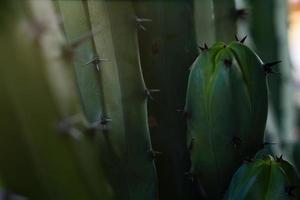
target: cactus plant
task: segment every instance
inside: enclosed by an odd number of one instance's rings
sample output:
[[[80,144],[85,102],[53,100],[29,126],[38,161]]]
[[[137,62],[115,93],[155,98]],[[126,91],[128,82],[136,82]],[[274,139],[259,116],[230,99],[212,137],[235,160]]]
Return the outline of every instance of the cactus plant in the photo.
[[[110,189],[103,175],[93,146],[82,134],[81,130],[84,125],[80,118],[72,116],[81,116],[72,79],[73,74],[67,59],[63,55],[65,43],[58,26],[57,19],[53,8],[52,1],[21,1],[10,0],[1,2],[1,17],[0,22],[2,27],[6,27],[0,32],[1,45],[0,49],[5,67],[0,67],[1,93],[1,108],[2,114],[0,158],[1,163],[0,173],[6,188],[30,199],[97,199],[101,198],[110,199]]]
[[[194,0],[193,8],[195,22],[194,23],[197,41],[197,44],[201,46],[205,44],[211,45],[216,42],[215,41],[215,27],[213,14],[214,12],[213,1],[211,0],[204,0],[200,1],[198,0]],[[230,33],[228,37],[232,39],[233,35],[232,34],[234,33]]]
[[[251,11],[249,27],[249,31],[253,42],[253,47],[263,60],[267,61],[276,60],[281,60],[282,62],[277,66],[274,69],[275,74],[269,77],[268,81],[270,102],[274,122],[273,122],[278,130],[277,132],[279,140],[274,142],[281,143],[280,147],[283,147],[283,152],[288,156],[290,152],[289,145],[293,138],[295,129],[294,125],[295,115],[295,105],[293,95],[293,90],[291,73],[292,69],[291,62],[289,57],[287,41],[288,34],[287,31],[288,21],[287,17],[288,9],[287,0],[280,1],[266,0],[267,1],[251,0],[246,0],[248,8]]]
[[[238,42],[233,42],[228,45],[222,43],[218,43],[203,52],[198,57],[191,67],[186,100],[186,111],[188,130],[188,144],[190,147],[192,164],[191,171],[192,175],[200,179],[209,199],[219,199],[226,188],[233,173],[244,159],[253,155],[262,147],[268,106],[266,79],[266,67],[254,52],[244,45]]]
[[[135,16],[133,5],[131,1],[122,2],[100,1],[77,1],[69,3],[68,1],[59,1],[59,7],[64,20],[64,27],[67,37],[73,40],[87,32],[94,33],[92,39],[79,49],[79,54],[75,58],[84,60],[80,62],[75,62],[75,66],[78,73],[78,84],[81,89],[82,100],[84,107],[89,108],[84,110],[87,116],[95,116],[89,119],[92,127],[96,128],[98,142],[100,142],[101,157],[106,173],[114,190],[117,199],[152,199],[156,198],[157,194],[156,174],[153,159],[154,152],[151,146],[146,113],[147,91],[143,79],[140,67],[137,40],[137,34],[138,22]],[[88,67],[95,67],[88,72],[81,67],[95,57]],[[73,13],[77,13],[77,20],[74,21]],[[89,82],[93,80],[92,87],[88,87]]]
[[[235,4],[235,0],[213,0],[214,20],[215,37],[216,41],[230,42],[235,35],[236,35],[237,31],[237,27],[236,23],[237,19]]]
[[[192,1],[175,1],[171,2],[163,1],[137,1],[135,4],[136,13],[138,17],[147,21],[143,25],[146,30],[140,29],[139,34],[139,45],[141,60],[141,64],[146,84],[152,94],[153,100],[148,102],[149,114],[149,122],[153,146],[154,150],[160,153],[156,159],[156,164],[158,172],[160,199],[189,199],[191,194],[189,177],[185,175],[188,170],[189,158],[185,140],[186,140],[185,133],[186,132],[185,123],[180,110],[183,110],[188,74],[188,68],[196,57],[198,53],[195,38],[192,12],[193,8]]]
[[[288,162],[284,160],[280,157],[273,158],[272,156],[268,155],[251,162],[243,164],[237,171],[233,177],[227,195],[225,199],[236,200],[246,200],[259,199],[272,200],[299,199],[299,186],[300,180],[293,166]]]

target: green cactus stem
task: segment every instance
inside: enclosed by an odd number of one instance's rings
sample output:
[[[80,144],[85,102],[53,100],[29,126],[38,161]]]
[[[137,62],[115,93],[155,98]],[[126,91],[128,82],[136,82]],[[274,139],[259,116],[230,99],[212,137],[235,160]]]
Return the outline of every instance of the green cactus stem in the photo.
[[[219,199],[229,183],[231,176],[243,160],[254,155],[263,145],[264,132],[267,114],[268,104],[266,78],[262,62],[253,51],[244,45],[238,42],[233,42],[228,45],[221,43],[217,43],[212,47],[200,54],[190,69],[190,73],[186,101],[186,108],[188,128],[188,144],[191,150],[191,157],[192,163],[191,174],[200,179],[207,194],[208,199]]]
[[[83,106],[90,109],[85,109],[86,116],[95,116],[90,119],[91,126],[95,128],[105,172],[115,192],[116,199],[128,199],[132,200],[149,199],[155,199],[157,195],[157,182],[152,150],[147,122],[147,109],[146,105],[147,101],[146,88],[143,79],[140,66],[137,39],[138,22],[131,1],[119,2],[121,1],[82,1],[72,2],[73,7],[70,7],[67,1],[60,1],[60,8],[62,15],[65,20],[65,28],[67,37],[73,39],[87,32],[93,33],[93,38],[80,48],[78,56],[87,62],[92,58],[91,55],[97,58],[97,63],[91,63],[89,67],[94,67],[94,69],[88,73],[82,73],[82,62],[75,64],[80,79],[77,79],[79,88],[82,88],[81,96],[86,96],[82,100]],[[93,77],[93,86],[87,90],[89,78]],[[74,19],[73,13],[77,13],[77,20]],[[94,107],[97,108],[95,112]]]
[[[146,30],[140,29],[139,34],[139,41],[141,61],[142,68],[147,86],[153,98],[148,104],[149,112],[149,123],[153,145],[154,149],[161,153],[157,158],[156,164],[158,171],[160,199],[189,199],[189,195],[191,195],[189,177],[185,174],[188,170],[188,152],[186,146],[186,130],[183,115],[179,110],[183,110],[188,76],[188,68],[196,57],[198,53],[195,39],[192,10],[193,10],[193,1],[176,1],[172,2],[166,1],[136,1],[135,6],[136,12],[138,17],[144,20],[143,26]]]
[[[288,35],[287,31],[288,23],[287,15],[288,9],[288,5],[287,1],[278,1],[268,0],[264,1],[254,0],[246,0],[248,7],[251,11],[249,27],[250,35],[253,42],[253,47],[263,60],[268,61],[279,60],[283,61],[273,68],[274,74],[268,78],[269,97],[274,122],[273,123],[278,131],[276,137],[280,140],[275,142],[281,143],[280,147],[283,147],[283,150],[288,157],[290,151],[288,143],[292,141],[295,128],[294,126],[295,122],[295,104],[293,96],[293,86],[291,74],[292,68],[288,50],[288,43],[287,39]]]
[[[69,199],[97,199],[101,198],[110,199],[110,190],[102,174],[100,165],[96,160],[95,152],[81,132],[81,121],[77,98],[72,79],[73,74],[69,64],[62,54],[65,43],[58,26],[58,22],[53,8],[52,1],[27,1],[21,2],[13,0],[5,1],[1,5],[1,9],[7,16],[1,15],[0,24],[4,28],[0,33],[1,46],[0,51],[3,57],[3,65],[0,69],[1,91],[1,100],[2,120],[0,139],[1,143],[0,148],[0,173],[6,188],[30,199],[54,199],[58,200]],[[11,8],[3,11],[3,9]]]
[[[293,166],[282,158],[282,156],[273,158],[272,156],[268,155],[251,162],[243,164],[237,171],[233,177],[228,191],[226,199],[231,200],[250,200],[254,199],[275,200],[282,200],[299,199],[299,185],[300,181],[298,176]]]
[[[237,24],[236,26],[237,18],[235,4],[235,0],[213,0],[214,19],[215,31],[215,37],[216,41],[219,41],[228,42],[232,41],[237,32]]]

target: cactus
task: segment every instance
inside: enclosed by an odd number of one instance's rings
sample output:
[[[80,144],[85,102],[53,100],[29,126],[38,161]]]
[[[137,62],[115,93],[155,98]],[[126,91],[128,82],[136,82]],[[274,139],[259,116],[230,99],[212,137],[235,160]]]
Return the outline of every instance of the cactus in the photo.
[[[215,27],[213,15],[214,11],[213,6],[213,1],[211,0],[204,0],[198,1],[200,0],[194,0],[194,10],[193,8],[194,13],[195,27],[197,42],[197,44],[202,46],[204,44],[212,45],[215,41]],[[229,36],[230,40],[232,39],[233,35],[232,36],[230,32]]]
[[[77,98],[72,79],[73,74],[69,64],[63,53],[66,45],[59,29],[52,2],[47,0],[41,1],[24,1],[6,0],[1,2],[1,11],[0,20],[1,26],[5,28],[0,32],[1,52],[3,65],[0,69],[2,125],[1,124],[0,147],[0,174],[6,188],[30,199],[75,199],[110,199],[111,194],[109,186],[103,176],[93,145],[84,136],[81,131],[84,125],[81,121]]]
[[[281,143],[281,147],[283,147],[283,151],[287,157],[290,153],[289,144],[293,139],[295,129],[294,125],[295,115],[295,105],[293,95],[293,86],[291,74],[292,68],[289,56],[287,42],[288,18],[287,20],[288,6],[286,0],[281,1],[265,0],[267,1],[251,0],[246,0],[251,11],[249,27],[254,49],[265,61],[278,60],[282,61],[274,70],[275,74],[269,77],[268,81],[270,105],[273,111],[273,116],[274,122],[273,122],[278,130],[278,135],[279,141],[271,141],[274,142]]]
[[[160,1],[151,1],[147,2],[139,1],[135,3],[136,12],[138,17],[147,21],[142,24],[146,30],[140,29],[139,36],[141,63],[144,74],[145,81],[149,91],[152,93],[153,100],[148,103],[149,113],[149,122],[153,146],[154,150],[160,153],[157,157],[156,164],[158,170],[159,190],[160,192],[159,199],[189,199],[188,195],[191,195],[189,179],[185,174],[188,170],[188,152],[186,146],[186,135],[185,124],[182,116],[182,112],[175,112],[183,109],[188,75],[188,66],[190,66],[197,55],[197,49],[195,36],[193,27],[192,1],[176,1],[172,2]]]
[[[268,155],[251,162],[243,164],[237,171],[233,177],[228,191],[226,199],[231,200],[250,200],[255,199],[276,200],[299,199],[299,186],[300,180],[293,166],[288,162],[284,160],[280,157],[273,158],[272,156]]]
[[[64,28],[67,36],[71,41],[88,32],[93,33],[93,37],[80,48],[78,55],[74,58],[83,60],[75,62],[75,67],[77,71],[77,79],[81,94],[84,107],[86,107],[85,112],[87,116],[92,116],[90,119],[90,125],[96,129],[97,137],[101,152],[101,158],[108,178],[115,192],[116,199],[156,199],[157,193],[156,174],[153,159],[154,150],[152,150],[147,123],[146,104],[148,98],[140,67],[137,40],[137,23],[132,2],[128,1],[124,2],[106,1],[76,1],[72,2],[64,1],[59,1],[59,7],[64,20]],[[93,57],[95,60],[89,64],[91,69],[83,69],[84,63],[88,63]],[[92,87],[89,87],[89,81],[93,81]],[[73,13],[77,14],[75,21]]]
[[[75,69],[76,75],[76,79],[81,99],[82,107],[85,113],[87,119],[91,124],[100,121],[102,116],[103,108],[101,82],[101,77],[98,71],[99,67],[94,64],[97,60],[97,55],[92,35],[91,28],[89,21],[86,5],[83,1],[73,1],[59,0],[55,2],[60,16],[63,21],[62,26],[66,36],[66,38],[70,46],[75,46],[74,49],[69,49],[70,58],[72,58]],[[101,30],[99,26],[97,31]]]
[[[231,176],[240,164],[242,160],[254,155],[263,145],[264,130],[266,121],[268,104],[266,80],[266,73],[268,64],[263,65],[262,61],[258,58],[256,54],[243,44],[236,42],[232,42],[228,46],[223,43],[218,43],[203,52],[198,57],[191,67],[186,100],[186,111],[188,130],[188,145],[190,146],[192,163],[191,174],[200,179],[209,199],[216,199],[221,198],[221,194],[225,189],[230,180]]]
[[[235,4],[235,0],[213,0],[214,20],[215,37],[216,41],[231,42],[234,37],[235,36],[237,31],[237,27],[236,23],[237,19]]]

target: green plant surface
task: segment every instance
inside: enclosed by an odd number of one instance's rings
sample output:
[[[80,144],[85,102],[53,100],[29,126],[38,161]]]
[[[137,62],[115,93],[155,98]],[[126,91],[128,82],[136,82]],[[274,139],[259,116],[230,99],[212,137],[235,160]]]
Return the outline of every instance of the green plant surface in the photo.
[[[203,46],[205,42],[206,44],[211,45],[215,43],[215,29],[216,29],[214,20],[213,15],[214,11],[213,2],[212,0],[204,0],[198,1],[200,0],[194,0],[194,8],[193,6],[195,25],[194,23],[197,39],[197,44],[201,46]],[[232,37],[230,32],[229,41],[231,41],[233,36]],[[235,26],[234,24],[233,27]]]
[[[107,60],[107,62],[100,62],[101,86],[102,88],[104,117],[112,120],[99,126],[101,127],[97,137],[101,147],[102,160],[105,166],[107,178],[109,177],[111,184],[115,191],[116,199],[155,199],[157,196],[157,183],[156,172],[152,155],[152,150],[148,126],[147,113],[147,99],[145,93],[146,88],[144,82],[140,66],[140,60],[138,51],[137,34],[137,28],[132,1],[89,1],[85,2],[86,9],[91,26],[91,30],[95,31],[100,27],[101,31],[93,36],[96,51],[99,58]]]
[[[1,160],[0,172],[3,182],[8,189],[31,199],[97,199],[101,198],[110,199],[111,193],[107,184],[101,173],[101,169],[93,149],[80,131],[82,125],[80,116],[80,110],[78,110],[78,102],[72,79],[73,74],[67,59],[63,55],[65,43],[58,26],[57,19],[53,8],[52,1],[26,1],[22,2],[11,0],[3,3],[10,7],[9,17],[1,17],[0,23],[4,28],[0,33],[1,46],[0,51],[3,57],[4,67],[0,67],[1,93],[1,112],[3,110],[1,130],[0,160]],[[79,124],[75,124],[78,120]]]
[[[97,53],[95,49],[95,45],[93,40],[91,27],[87,10],[87,6],[85,2],[80,0],[79,1],[57,0],[56,3],[61,17],[63,21],[63,28],[68,41],[70,45],[74,44],[79,43],[76,47],[76,49],[70,49],[70,55],[72,58],[75,68],[77,84],[79,89],[81,99],[82,107],[89,122],[92,124],[100,121],[103,114],[103,108],[101,82],[101,77],[96,65],[93,64],[93,60],[97,58]],[[97,31],[102,31],[99,26]]]
[[[218,41],[228,42],[232,41],[235,36],[237,32],[237,18],[235,5],[235,1],[233,0],[213,0],[213,7],[214,13],[213,11],[215,30],[215,40]]]
[[[191,172],[195,177],[200,179],[209,199],[219,199],[226,188],[234,172],[243,160],[254,155],[262,147],[268,106],[267,89],[265,75],[262,62],[255,53],[243,44],[236,42],[232,42],[227,46],[223,43],[217,43],[211,48],[201,53],[191,67],[186,100],[186,112],[188,116],[187,122],[188,128],[188,144],[191,150],[191,157],[192,163]]]
[[[261,200],[272,200],[299,199],[299,178],[293,166],[289,163],[281,158],[274,158],[269,155],[259,158],[252,162],[243,164],[237,171],[233,177],[230,185],[226,199],[235,200],[250,200],[254,199]]]
[[[190,66],[198,54],[197,51],[196,40],[193,27],[193,16],[191,12],[193,9],[193,1],[175,1],[171,2],[163,1],[136,1],[135,6],[137,17],[146,20],[141,25],[145,27],[144,31],[141,27],[138,35],[142,68],[146,84],[154,100],[148,102],[149,115],[149,123],[152,141],[154,150],[158,152],[156,156],[156,164],[158,172],[159,183],[160,199],[189,199],[191,194],[189,177],[185,174],[188,170],[188,153],[186,145],[186,128],[182,113],[177,111],[183,109],[185,98],[186,88],[188,76],[188,66]]]
[[[294,125],[295,121],[295,104],[293,96],[293,86],[291,73],[292,69],[290,58],[289,59],[287,36],[288,38],[288,21],[287,17],[288,9],[287,1],[275,1],[269,0],[263,1],[255,0],[251,1],[247,0],[247,5],[250,11],[250,18],[249,29],[251,38],[253,42],[253,47],[265,62],[272,62],[280,59],[282,62],[272,68],[275,73],[268,77],[269,98],[271,107],[273,112],[272,113],[274,122],[273,123],[278,130],[277,136],[280,141],[272,141],[275,142],[280,142],[286,155],[290,154],[289,144],[284,144],[292,141],[295,129]]]

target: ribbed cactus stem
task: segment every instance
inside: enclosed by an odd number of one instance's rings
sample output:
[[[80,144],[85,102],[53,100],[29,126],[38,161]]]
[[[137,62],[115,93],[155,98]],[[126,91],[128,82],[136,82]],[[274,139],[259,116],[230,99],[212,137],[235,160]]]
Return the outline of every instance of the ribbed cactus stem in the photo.
[[[215,41],[215,31],[214,12],[213,1],[211,0],[204,0],[200,1],[198,0],[194,0],[194,7],[193,12],[194,10],[194,15],[195,25],[194,23],[197,39],[197,44],[203,46],[205,42],[206,43],[211,46]],[[232,40],[232,39],[233,38],[229,39]]]
[[[76,77],[77,83],[79,90],[83,109],[88,120],[92,124],[100,121],[103,114],[102,97],[101,82],[100,73],[97,68],[96,64],[98,57],[94,46],[93,39],[92,35],[83,41],[75,48],[69,50],[70,55],[75,67]],[[69,44],[70,46],[74,43],[78,42],[82,38],[92,33],[92,32],[85,4],[83,1],[70,1],[60,0],[56,1],[62,20],[63,27]]]
[[[153,150],[151,146],[147,116],[147,99],[148,101],[147,89],[144,82],[141,70],[137,39],[137,32],[142,26],[141,22],[134,11],[132,1],[91,1],[87,2],[92,29],[95,30],[100,27],[102,31],[94,36],[95,43],[97,52],[100,58],[109,60],[101,64],[101,73],[103,88],[105,109],[108,117],[112,119],[107,130],[103,131],[102,142],[107,155],[106,160],[106,164],[110,169],[110,174],[112,185],[120,191],[116,193],[119,199],[128,199],[132,200],[149,199],[149,200],[157,198],[157,194],[156,173],[153,158]]]
[[[149,123],[154,149],[162,153],[157,158],[157,164],[160,190],[160,199],[188,199],[191,194],[188,190],[189,178],[186,174],[188,170],[188,154],[185,139],[185,125],[183,113],[177,111],[183,109],[188,75],[188,69],[197,55],[197,50],[193,19],[193,1],[138,1],[135,5],[137,16],[149,21],[143,24],[145,30],[140,29],[139,34],[139,39],[142,69],[143,70],[146,83],[149,89],[155,89],[160,91],[152,94],[154,100],[149,102]]]
[[[236,14],[235,1],[233,0],[213,0],[214,19],[215,29],[215,37],[216,41],[228,42],[232,41],[237,32],[237,27],[236,22],[237,18]]]
[[[31,199],[62,199],[89,199],[110,198],[108,187],[101,174],[101,169],[95,159],[92,147],[88,145],[81,131],[82,123],[78,106],[78,101],[74,86],[72,70],[62,54],[65,43],[58,26],[58,22],[53,8],[52,1],[33,1],[20,2],[14,1],[4,1],[5,5],[12,6],[8,13],[10,17],[0,19],[1,25],[6,27],[4,32],[0,31],[1,48],[0,50],[6,67],[1,67],[1,109],[5,113],[1,119],[5,126],[1,130],[0,173],[6,188]],[[86,162],[90,163],[93,167],[86,166]],[[95,188],[89,188],[92,184]]]
[[[195,178],[199,178],[207,194],[208,199],[220,199],[228,184],[233,173],[241,163],[243,159],[253,156],[262,146],[268,105],[266,80],[262,62],[255,53],[241,43],[233,42],[228,45],[222,43],[218,43],[198,56],[191,68],[190,73],[187,94],[186,107],[186,111],[189,115],[187,120],[188,126],[188,144],[191,148],[191,158],[192,162],[191,173]]]

